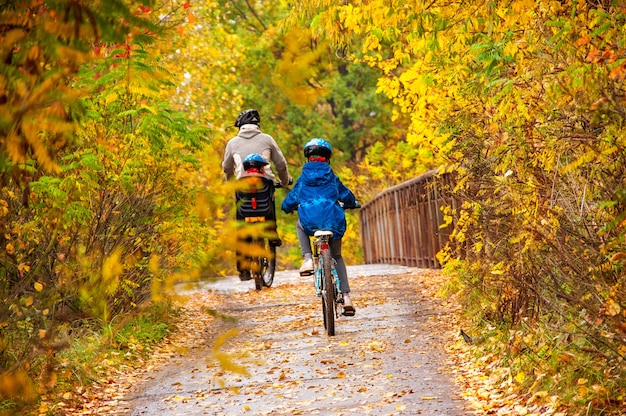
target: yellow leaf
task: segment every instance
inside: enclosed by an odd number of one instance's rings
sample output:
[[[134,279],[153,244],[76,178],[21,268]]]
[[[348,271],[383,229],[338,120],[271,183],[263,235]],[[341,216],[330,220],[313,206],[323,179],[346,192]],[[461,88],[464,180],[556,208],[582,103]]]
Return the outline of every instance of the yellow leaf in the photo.
[[[612,299],[608,299],[606,303],[606,314],[609,316],[614,316],[618,315],[621,311],[621,308],[619,304]]]
[[[523,416],[528,414],[529,412],[529,410],[525,407],[520,405],[516,405],[514,408],[515,410],[515,414],[518,415]]]
[[[106,104],[109,104],[117,100],[118,98],[118,97],[117,93],[112,93],[108,95],[105,100]]]
[[[526,378],[525,373],[521,372],[515,376],[515,380],[519,383],[523,383],[525,379]]]
[[[34,287],[37,292],[41,292],[43,289],[43,285],[39,282],[35,282],[34,285]]]
[[[153,254],[150,258],[148,265],[149,270],[153,273],[157,274],[159,270],[159,261],[160,259],[158,255]]]
[[[8,243],[5,247],[7,254],[13,254],[15,253],[15,249],[13,245],[10,243]]]
[[[385,346],[377,341],[373,341],[369,343],[369,347],[373,350],[377,352],[382,352],[385,350]]]
[[[103,264],[102,269],[102,277],[104,285],[103,288],[106,292],[110,294],[114,293],[117,288],[118,284],[118,276],[123,272],[124,268],[123,264],[121,262],[121,256],[122,252],[121,249],[117,249],[112,252],[110,256],[106,258]]]
[[[32,305],[34,301],[32,296],[28,296],[24,301],[24,305],[27,307],[31,306]]]

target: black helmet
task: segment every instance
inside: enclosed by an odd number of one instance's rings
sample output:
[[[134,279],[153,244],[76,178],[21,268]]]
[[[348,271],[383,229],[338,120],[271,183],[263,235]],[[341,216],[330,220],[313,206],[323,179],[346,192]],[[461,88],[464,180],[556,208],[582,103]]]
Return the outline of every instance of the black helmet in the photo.
[[[312,138],[304,147],[304,155],[307,159],[313,156],[321,156],[329,160],[330,160],[332,153],[332,148],[330,144],[325,140],[321,138]]]
[[[245,157],[243,161],[243,166],[244,170],[248,170],[252,167],[259,169],[263,168],[267,163],[263,157],[260,154],[256,153],[252,153]]]
[[[234,126],[238,128],[245,124],[253,124],[260,125],[260,116],[257,110],[253,109],[249,109],[240,113],[237,118],[235,122]]]

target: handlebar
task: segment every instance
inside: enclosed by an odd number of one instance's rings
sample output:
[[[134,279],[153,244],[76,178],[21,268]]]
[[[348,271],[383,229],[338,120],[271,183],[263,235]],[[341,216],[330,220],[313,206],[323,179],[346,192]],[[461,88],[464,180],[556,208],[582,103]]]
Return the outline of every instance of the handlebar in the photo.
[[[339,201],[339,205],[345,210],[350,209],[357,209],[361,208],[361,204],[357,201],[356,200],[355,206],[347,207],[346,208],[343,202]]]
[[[288,186],[293,184],[293,179],[290,175],[289,180],[287,186],[284,186],[281,181],[274,181],[274,186],[276,189],[281,188],[285,188]]]

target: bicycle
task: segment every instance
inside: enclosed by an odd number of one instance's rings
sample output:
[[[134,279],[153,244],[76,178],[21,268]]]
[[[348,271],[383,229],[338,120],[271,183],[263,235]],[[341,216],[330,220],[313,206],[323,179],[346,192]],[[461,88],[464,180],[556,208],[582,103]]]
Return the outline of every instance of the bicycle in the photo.
[[[333,235],[333,231],[321,230],[314,233],[313,248],[313,257],[316,294],[321,297],[322,303],[324,326],[329,336],[335,336],[335,319],[339,317],[341,306],[343,303],[343,297],[339,278],[335,266],[335,261],[332,257],[329,242]]]
[[[251,175],[240,178],[243,183],[242,188],[236,191],[235,196],[237,204],[237,220],[241,222],[238,232],[237,262],[241,280],[254,280],[256,290],[261,290],[265,287],[272,287],[276,268],[276,249],[281,243],[277,235],[272,238],[275,233],[275,218],[274,195],[275,189],[282,186],[263,176]]]

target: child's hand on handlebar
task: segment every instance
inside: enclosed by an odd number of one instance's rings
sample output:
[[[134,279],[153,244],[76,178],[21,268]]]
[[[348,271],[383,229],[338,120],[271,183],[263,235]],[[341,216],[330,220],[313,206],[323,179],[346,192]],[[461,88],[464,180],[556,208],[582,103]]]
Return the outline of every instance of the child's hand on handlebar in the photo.
[[[353,205],[349,206],[345,206],[347,205],[343,202],[341,201],[338,201],[339,204],[342,208],[347,209],[356,209],[361,208],[361,205],[357,200]]]

